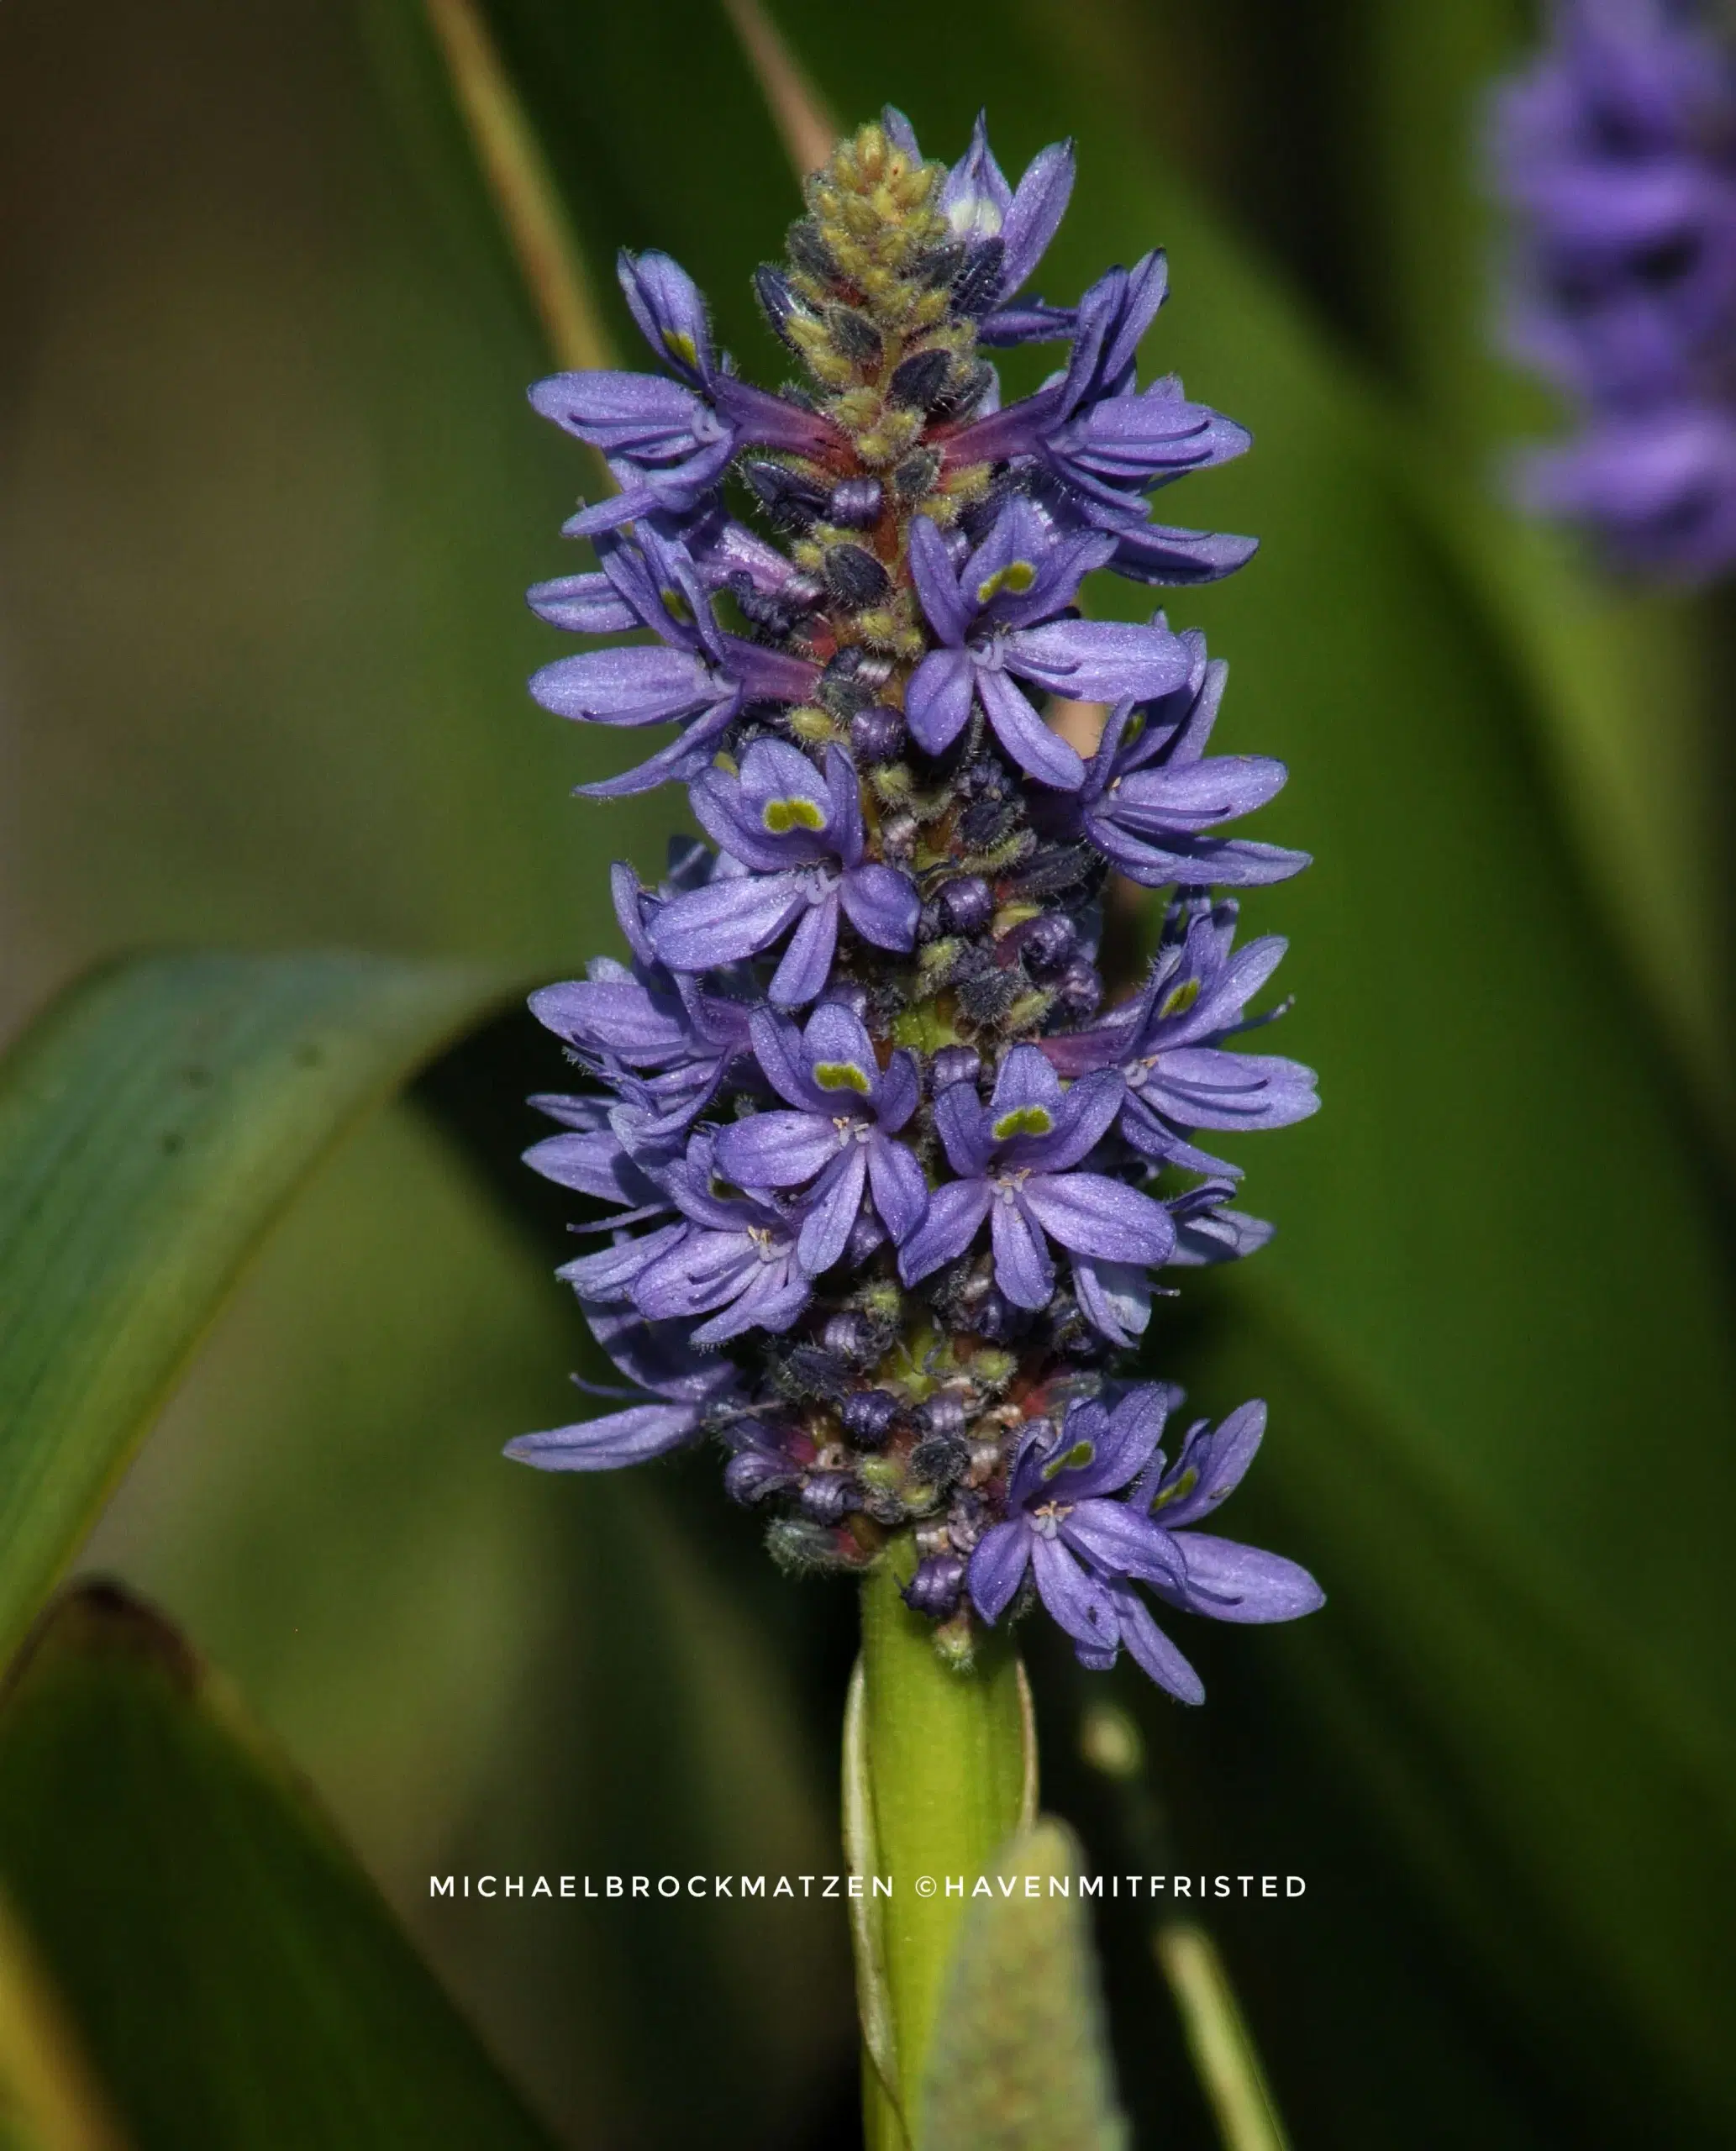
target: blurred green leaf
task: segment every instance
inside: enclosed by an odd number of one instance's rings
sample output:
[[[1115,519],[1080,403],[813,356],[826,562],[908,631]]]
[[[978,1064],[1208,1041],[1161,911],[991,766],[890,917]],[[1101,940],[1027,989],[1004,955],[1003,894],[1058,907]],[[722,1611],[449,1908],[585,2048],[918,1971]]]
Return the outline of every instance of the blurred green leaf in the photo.
[[[45,1968],[8,1906],[0,1902],[0,2146],[6,2151],[126,2151],[126,2145]]]
[[[550,2141],[495,2069],[318,1812],[244,1720],[236,1703],[155,1613],[112,1586],[90,1586],[57,1604],[14,1672],[0,1713],[0,1875],[76,2022],[102,2081],[139,2151],[181,2151],[194,2143],[266,2151],[371,2143],[545,2150]]]
[[[97,975],[55,1003],[0,1067],[0,1300],[8,1310],[0,1366],[0,1651],[13,1642],[85,1532],[241,1266],[297,1188],[342,1130],[499,996],[497,981],[478,972],[345,955],[267,958],[188,955],[140,959]]]
[[[1011,1842],[989,1875],[997,1894],[969,1902],[949,1966],[923,2096],[919,2151],[1122,2151],[1128,2138],[1117,2106],[1104,2037],[1088,1916],[1073,1891],[1086,1870],[1077,1841],[1065,1824],[1046,1817]],[[1065,1881],[1066,1895],[1051,1894],[1051,1881]]]

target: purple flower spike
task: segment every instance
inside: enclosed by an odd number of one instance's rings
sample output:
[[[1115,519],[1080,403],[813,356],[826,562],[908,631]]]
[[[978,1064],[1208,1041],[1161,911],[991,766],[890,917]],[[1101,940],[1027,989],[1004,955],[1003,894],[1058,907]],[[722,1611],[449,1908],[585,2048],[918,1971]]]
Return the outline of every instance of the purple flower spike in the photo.
[[[1048,728],[1012,676],[1049,692],[1089,701],[1165,693],[1186,676],[1186,658],[1166,628],[1090,623],[1060,617],[1071,606],[1083,575],[1107,560],[1113,540],[1092,530],[1062,536],[1032,502],[1017,498],[1003,509],[982,541],[955,567],[940,531],[924,518],[913,525],[910,550],[912,570],[925,613],[944,646],[922,660],[907,689],[906,718],[912,734],[929,753],[941,752],[956,739],[979,700],[1001,744],[1023,770],[1056,789],[1076,792],[1084,781],[1085,765],[1074,748]]]
[[[1076,1257],[1149,1267],[1166,1262],[1175,1245],[1175,1227],[1165,1206],[1117,1178],[1076,1170],[1106,1133],[1121,1108],[1121,1078],[1108,1070],[1086,1076],[1064,1094],[1055,1069],[1035,1047],[1018,1046],[1004,1058],[991,1103],[984,1108],[972,1087],[960,1083],[943,1092],[935,1107],[935,1123],[957,1178],[933,1191],[926,1219],[900,1252],[900,1275],[910,1285],[965,1251],[986,1221],[991,1223],[996,1284],[1014,1306],[1035,1310],[1048,1305],[1055,1285],[1049,1235]]]
[[[1251,1622],[1290,1620],[1318,1608],[1324,1596],[1305,1570],[1282,1558],[1188,1529],[1233,1491],[1258,1447],[1266,1417],[1263,1404],[1245,1405],[1212,1435],[1202,1422],[1190,1433],[1174,1470],[1166,1473],[1156,1445],[1180,1393],[1165,1384],[1130,1389],[1111,1410],[1098,1402],[1074,1403],[1060,1428],[1039,1421],[1017,1456],[1007,1491],[1008,1519],[985,1533],[971,1559],[967,1585],[982,1617],[997,1622],[1030,1572],[1047,1611],[1073,1638],[1081,1664],[1106,1670],[1123,1643],[1150,1677],[1183,1702],[1203,1701],[1204,1688],[1186,1659],[1162,1635],[1131,1586],[1143,1583],[1171,1607],[1217,1618]],[[1109,1498],[1136,1481],[1123,1499]]]
[[[1207,754],[1224,677],[1197,634],[1082,618],[1085,579],[1104,571],[1145,584],[1202,584],[1240,566],[1253,541],[1154,523],[1147,495],[1247,446],[1243,431],[1166,379],[1140,385],[1136,352],[1165,296],[1160,255],[1102,277],[1073,310],[1029,294],[1073,185],[1071,145],[1052,145],[1010,186],[981,120],[952,169],[925,163],[908,121],[892,111],[843,145],[807,187],[784,264],[755,272],[760,308],[808,384],[774,397],[738,380],[693,281],[665,254],[622,255],[622,289],[661,372],[560,376],[535,391],[537,405],[607,454],[622,493],[567,524],[596,542],[597,564],[536,586],[532,607],[555,628],[630,641],[547,666],[534,684],[545,706],[585,722],[675,728],[649,762],[590,790],[612,797],[679,778],[708,842],[679,839],[655,889],[618,865],[613,890],[625,950],[532,1002],[593,1088],[535,1100],[556,1123],[527,1162],[585,1200],[581,1249],[560,1270],[628,1381],[598,1420],[524,1438],[510,1453],[548,1470],[625,1465],[710,1437],[731,1499],[769,1511],[768,1549],[791,1569],[858,1571],[888,1554],[949,1661],[967,1660],[975,1633],[1039,1597],[1093,1669],[1128,1651],[1169,1692],[1197,1701],[1200,1681],[1154,1617],[1155,1603],[1238,1622],[1291,1618],[1320,1601],[1303,1570],[1198,1528],[1245,1469],[1264,1423],[1259,1407],[1192,1431],[1172,1470],[1158,1447],[1176,1391],[1115,1381],[1115,1364],[1147,1331],[1163,1277],[1254,1253],[1272,1228],[1235,1207],[1240,1172],[1199,1146],[1205,1131],[1278,1128],[1313,1110],[1313,1076],[1293,1062],[1239,1049],[1282,943],[1234,947],[1234,907],[1207,891],[1283,880],[1305,857],[1227,833],[1285,782],[1276,760]],[[1123,1001],[1105,902],[1114,871],[1171,894],[1149,976]],[[1047,339],[1068,345],[1065,364],[1035,395],[1002,410],[992,350]],[[1049,695],[1112,707],[1089,763],[1044,718]],[[764,513],[760,536],[723,506],[725,474],[744,479]]]
[[[829,747],[823,778],[800,750],[776,740],[760,739],[746,750],[739,778],[713,770],[692,783],[691,796],[696,817],[730,857],[748,870],[675,900],[654,921],[651,937],[660,958],[674,970],[692,973],[741,960],[769,948],[792,925],[797,928],[768,990],[774,1004],[795,1008],[817,998],[829,979],[842,912],[859,934],[876,947],[907,951],[913,944],[919,906],[914,886],[901,870],[864,860],[865,841],[857,780],[847,758],[837,746]]]
[[[902,1243],[921,1222],[928,1199],[926,1181],[914,1156],[896,1137],[916,1110],[921,1090],[915,1059],[908,1051],[895,1052],[881,1072],[865,1027],[851,1010],[831,1002],[817,1009],[803,1033],[788,1018],[762,1010],[752,1020],[755,1054],[769,1083],[792,1110],[760,1112],[722,1130],[715,1154],[720,1171],[737,1185],[765,1188],[811,1187],[797,1246],[798,1259],[808,1275],[818,1275],[840,1260],[866,1191],[893,1242]]]
[[[1208,663],[1203,634],[1192,629],[1179,639],[1189,669],[1185,681],[1164,697],[1144,703],[1123,702],[1113,709],[1077,797],[1078,823],[1086,836],[1129,878],[1150,887],[1169,884],[1251,886],[1287,879],[1310,863],[1307,854],[1215,834],[1223,823],[1265,804],[1282,787],[1288,774],[1281,763],[1266,757],[1204,755],[1222,698],[1228,668],[1220,661]]]

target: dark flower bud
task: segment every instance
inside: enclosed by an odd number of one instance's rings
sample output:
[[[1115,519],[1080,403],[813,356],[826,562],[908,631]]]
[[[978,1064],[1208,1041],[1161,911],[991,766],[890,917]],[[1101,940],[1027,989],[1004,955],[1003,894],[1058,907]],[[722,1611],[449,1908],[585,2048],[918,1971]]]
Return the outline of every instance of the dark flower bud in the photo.
[[[788,257],[797,271],[822,281],[839,281],[837,266],[815,224],[806,218],[790,225],[786,243]]]
[[[944,391],[953,363],[950,352],[937,348],[918,351],[901,361],[894,371],[887,387],[887,398],[893,405],[905,408],[926,410],[939,400]]]
[[[907,735],[902,714],[888,706],[877,704],[857,712],[850,722],[850,744],[858,766],[873,766],[892,761],[902,753]]]
[[[864,1360],[874,1355],[879,1343],[873,1323],[860,1311],[846,1309],[829,1317],[822,1332],[822,1343],[826,1351],[847,1361]]]
[[[810,1475],[803,1482],[798,1501],[802,1514],[820,1523],[835,1523],[860,1504],[860,1496],[846,1475],[830,1473]]]
[[[938,1097],[942,1091],[956,1083],[976,1083],[981,1072],[981,1057],[975,1049],[961,1045],[942,1047],[935,1052],[930,1063],[930,1086],[933,1095]]]
[[[994,912],[993,897],[986,882],[978,876],[965,876],[948,882],[939,892],[939,907],[947,932],[969,935],[980,932],[987,925]]]
[[[1102,1001],[1102,981],[1094,966],[1083,956],[1074,958],[1062,972],[1055,985],[1057,1000],[1067,1015],[1082,1020],[1094,1014]]]
[[[950,296],[951,310],[956,317],[974,320],[992,309],[999,293],[1004,271],[1004,243],[999,236],[978,240],[969,248],[964,264],[952,286]]]
[[[828,508],[828,519],[838,527],[869,529],[881,518],[885,493],[879,480],[870,476],[846,479],[833,489]]]
[[[887,571],[871,552],[860,545],[848,543],[830,547],[824,557],[824,571],[828,586],[842,603],[854,607],[867,607],[882,602],[892,587]]]
[[[754,287],[770,327],[792,350],[799,354],[800,348],[788,333],[788,324],[792,317],[806,311],[792,292],[784,272],[770,264],[761,264],[754,273]]]
[[[973,799],[1002,800],[1007,797],[1011,788],[1011,779],[1003,766],[997,760],[985,756],[967,765],[960,774],[960,787]]]
[[[920,1562],[909,1583],[903,1587],[902,1596],[912,1611],[936,1620],[946,1619],[957,1610],[965,1579],[965,1562],[956,1554],[929,1556]]]
[[[969,1467],[970,1454],[967,1445],[955,1438],[928,1437],[918,1442],[910,1454],[910,1468],[916,1479],[943,1492],[955,1484]]]
[[[919,500],[933,490],[942,468],[942,459],[936,451],[925,449],[913,451],[896,465],[891,476],[895,497],[907,504]]]
[[[828,309],[825,318],[826,327],[835,349],[845,359],[862,366],[876,366],[882,357],[883,345],[880,333],[871,322],[854,308],[840,306]]]
[[[976,1334],[990,1343],[1007,1343],[1019,1333],[1024,1324],[1021,1312],[1014,1307],[997,1288],[991,1286],[976,1307],[972,1326]]]
[[[858,1447],[876,1449],[886,1444],[902,1407],[898,1396],[883,1389],[853,1391],[844,1402],[839,1415],[845,1433]]]
[[[1021,931],[1020,950],[1028,970],[1036,976],[1050,976],[1071,960],[1077,946],[1077,934],[1072,920],[1059,913],[1047,913],[1030,921]]]
[[[956,240],[949,240],[924,252],[912,266],[912,274],[932,288],[947,288],[954,284],[966,263],[969,251],[964,244]]]
[[[959,820],[959,832],[965,843],[974,849],[985,849],[998,842],[1012,825],[1013,815],[1007,806],[999,798],[985,798],[968,807]]]
[[[808,527],[825,512],[830,496],[820,484],[780,464],[754,460],[741,465],[744,476],[768,514],[781,529],[798,531]]]
[[[724,1469],[723,1485],[729,1497],[747,1507],[797,1484],[799,1475],[787,1460],[765,1449],[749,1447],[731,1458]]]
[[[981,361],[963,368],[950,380],[944,390],[930,408],[930,416],[940,418],[955,418],[965,415],[979,402],[994,383],[994,368],[986,362]]]
[[[965,1407],[959,1397],[949,1392],[941,1392],[928,1400],[918,1410],[917,1418],[925,1435],[935,1437],[955,1438],[962,1433],[966,1423]]]

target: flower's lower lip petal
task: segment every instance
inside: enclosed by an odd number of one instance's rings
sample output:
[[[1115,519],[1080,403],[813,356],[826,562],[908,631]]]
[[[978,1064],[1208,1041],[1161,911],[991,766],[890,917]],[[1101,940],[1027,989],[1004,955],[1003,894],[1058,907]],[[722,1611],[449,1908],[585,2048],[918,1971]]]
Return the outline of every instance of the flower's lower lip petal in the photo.
[[[863,1147],[853,1143],[828,1169],[814,1192],[813,1206],[802,1224],[797,1247],[797,1260],[807,1275],[818,1276],[838,1262],[860,1208],[866,1175],[866,1158]]]
[[[1070,1553],[1056,1540],[1034,1533],[1030,1542],[1031,1559],[1038,1588],[1046,1610],[1067,1633],[1079,1641],[1102,1649],[1113,1648],[1118,1638],[1118,1625],[1107,1590],[1086,1574]]]
[[[1054,1265],[1041,1237],[1018,1200],[1008,1202],[997,1195],[990,1207],[996,1283],[1015,1306],[1035,1312],[1046,1306],[1054,1291]]]
[[[1205,1701],[1205,1688],[1195,1670],[1177,1647],[1161,1631],[1135,1594],[1129,1591],[1118,1595],[1117,1611],[1122,1638],[1134,1659],[1157,1685],[1184,1703],[1197,1706]]]
[[[986,1531],[971,1557],[968,1571],[968,1588],[979,1612],[990,1622],[997,1622],[1016,1593],[1029,1565],[1030,1534],[1022,1520],[1011,1519]]]
[[[507,1456],[543,1470],[576,1471],[618,1469],[664,1455],[693,1438],[701,1425],[702,1410],[697,1406],[659,1403],[641,1405],[562,1428],[520,1437],[505,1445]]]
[[[1039,781],[1065,792],[1077,790],[1084,781],[1085,765],[1075,749],[1049,728],[1018,686],[1003,672],[984,672],[978,676],[978,689],[996,736],[1018,765]]]
[[[816,998],[828,982],[837,939],[839,900],[835,890],[819,902],[805,909],[767,991],[773,1005],[785,1008],[802,1007]]]
[[[1034,1175],[1026,1182],[1023,1197],[1044,1228],[1071,1249],[1090,1255],[1154,1266],[1167,1262],[1175,1244],[1175,1224],[1165,1206],[1122,1181],[1094,1173],[1072,1172],[1061,1176]]]

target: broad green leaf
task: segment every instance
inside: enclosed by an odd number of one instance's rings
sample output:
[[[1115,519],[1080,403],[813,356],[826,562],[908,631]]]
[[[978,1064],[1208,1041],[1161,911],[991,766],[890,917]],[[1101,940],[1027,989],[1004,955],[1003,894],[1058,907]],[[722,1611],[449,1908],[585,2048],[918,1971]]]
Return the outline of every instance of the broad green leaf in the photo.
[[[0,1377],[0,1650],[13,1643],[88,1527],[246,1258],[339,1133],[498,997],[497,981],[477,972],[345,955],[257,958],[188,955],[140,959],[97,975],[53,1006],[0,1067],[0,1301],[7,1308]]]
[[[139,1601],[100,1585],[76,1591],[56,1604],[15,1671],[0,1712],[0,1875],[68,2008],[108,2096],[139,2151],[182,2151],[186,2145],[334,2147],[371,2143],[529,2150],[550,2143],[469,2032],[318,1811],[178,1635]]]
[[[6,2151],[126,2151],[124,2141],[45,1969],[9,1909],[0,1904],[0,2145]]]
[[[1102,2026],[1088,1915],[1076,1892],[1086,1869],[1076,1838],[1063,1823],[1045,1817],[1008,1844],[986,1879],[990,1894],[973,1897],[965,1912],[947,1972],[923,2096],[919,2151],[1123,2151],[1128,2139],[1116,2101]]]

